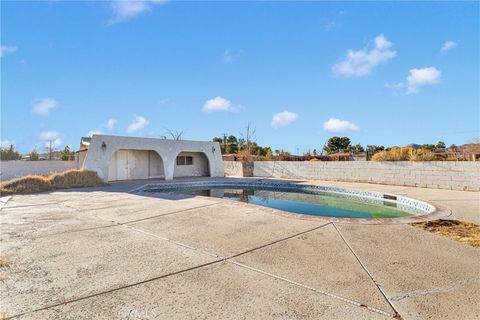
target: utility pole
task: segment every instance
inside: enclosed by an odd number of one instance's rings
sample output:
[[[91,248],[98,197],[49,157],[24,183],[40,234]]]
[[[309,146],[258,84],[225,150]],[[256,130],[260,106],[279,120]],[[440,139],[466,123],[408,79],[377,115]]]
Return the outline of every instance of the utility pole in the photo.
[[[48,150],[49,156],[49,160],[52,160],[52,142],[55,140],[48,140],[49,144]]]
[[[225,153],[227,153],[227,135],[228,135],[227,133],[223,133],[224,150]]]

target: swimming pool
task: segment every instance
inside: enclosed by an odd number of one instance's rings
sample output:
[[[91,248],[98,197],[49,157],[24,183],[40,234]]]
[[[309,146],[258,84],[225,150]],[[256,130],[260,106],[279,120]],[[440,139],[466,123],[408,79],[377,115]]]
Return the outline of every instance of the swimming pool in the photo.
[[[277,183],[257,181],[206,181],[156,184],[148,185],[141,188],[141,192],[152,194],[161,194],[211,197],[242,202],[246,204],[266,207],[280,212],[294,214],[306,218],[323,218],[343,221],[348,220],[404,222],[423,221],[432,219],[443,213],[430,203],[405,197],[368,191],[360,191],[320,186],[285,183]]]

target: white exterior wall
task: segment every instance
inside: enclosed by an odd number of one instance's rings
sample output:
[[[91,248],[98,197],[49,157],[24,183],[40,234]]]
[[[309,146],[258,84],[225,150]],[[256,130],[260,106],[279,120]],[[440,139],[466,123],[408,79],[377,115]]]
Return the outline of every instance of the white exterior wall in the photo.
[[[169,180],[173,179],[177,155],[181,152],[198,152],[203,153],[208,161],[208,166],[211,177],[223,177],[224,173],[223,162],[221,156],[220,147],[217,142],[206,142],[179,140],[171,140],[147,138],[126,137],[102,135],[93,135],[84,163],[83,167],[90,170],[96,171],[101,179],[108,182],[109,172],[109,164],[115,153],[119,150],[151,150],[157,152],[160,156],[163,162],[165,179]],[[102,148],[102,142],[106,145],[105,151]]]
[[[155,151],[145,150],[121,150],[116,151],[111,159],[108,168],[108,181],[123,180],[158,178],[163,178],[164,174],[163,163],[159,155]]]
[[[288,178],[295,178],[317,180],[328,180],[375,183],[393,185],[458,190],[480,191],[480,162],[458,161],[427,161],[423,162],[407,161],[388,162],[364,161],[343,161],[309,162],[269,161],[254,162],[254,176],[259,177]]]
[[[189,156],[193,158],[193,165],[177,165],[175,160],[174,174],[174,178],[181,177],[194,177],[209,176],[209,171],[208,160],[203,153],[181,152],[178,156]]]
[[[31,175],[47,175],[51,173],[56,173],[61,172],[72,169],[77,169],[77,161],[52,161],[48,160],[34,161],[26,161],[16,160],[14,161],[0,161],[0,180],[4,181],[24,176]]]

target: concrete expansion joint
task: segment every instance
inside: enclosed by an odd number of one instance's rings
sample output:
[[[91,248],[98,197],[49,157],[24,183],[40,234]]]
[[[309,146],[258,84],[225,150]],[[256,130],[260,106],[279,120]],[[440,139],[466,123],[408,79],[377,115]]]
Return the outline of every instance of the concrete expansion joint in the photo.
[[[363,307],[371,311],[387,316],[391,317],[395,317],[395,314],[389,313],[380,309],[366,305],[356,301],[334,294],[312,287],[274,274],[264,271],[236,261],[227,259],[227,262],[231,263],[240,267],[245,268],[258,273],[274,278],[305,289],[327,296],[344,302],[350,304],[354,305],[358,307]]]
[[[57,205],[64,205],[62,204],[66,201],[61,201],[57,202],[53,202],[34,204],[30,205],[12,206],[5,207],[2,209],[4,210],[8,210],[21,208],[36,207],[40,206]],[[7,204],[5,202],[4,207]]]
[[[320,226],[315,227],[269,243],[226,257],[220,255],[209,251],[193,247],[189,245],[154,234],[126,225],[123,226],[131,229],[177,245],[186,248],[212,256],[218,259],[215,263],[220,262],[228,263],[268,276],[311,291],[354,305],[359,307],[363,307],[371,311],[390,317],[395,317],[396,314],[389,313],[380,309],[366,305],[361,303],[341,296],[317,289],[301,283],[270,273],[236,261],[231,259],[272,245],[284,241],[288,240],[324,227],[332,223],[327,223]]]
[[[335,223],[332,223],[335,229],[356,259],[363,269],[365,271],[372,281],[376,286],[381,294],[392,309],[394,312],[394,317],[398,319],[402,319],[401,315],[399,313],[393,304],[377,281],[375,280],[373,276],[362,261],[360,259],[343,235],[337,227]]]
[[[11,198],[11,196],[4,196],[6,197],[1,197],[0,200],[0,212],[3,208]]]
[[[90,228],[78,229],[70,231],[60,232],[39,236],[41,238],[58,235],[63,234],[80,232],[93,230],[100,229],[123,226],[143,221],[160,217],[174,214],[196,209],[212,206],[219,204],[219,203],[210,204],[193,208],[185,209],[148,217],[140,219],[133,220],[125,222],[120,222],[113,220],[103,218],[100,216],[95,216],[104,221],[110,222],[112,224],[104,226],[92,227]],[[80,212],[91,211],[89,210],[80,210],[70,206],[63,204],[61,204],[76,211]],[[132,213],[140,212],[144,210],[135,211],[131,212]],[[90,210],[99,210],[97,208]]]

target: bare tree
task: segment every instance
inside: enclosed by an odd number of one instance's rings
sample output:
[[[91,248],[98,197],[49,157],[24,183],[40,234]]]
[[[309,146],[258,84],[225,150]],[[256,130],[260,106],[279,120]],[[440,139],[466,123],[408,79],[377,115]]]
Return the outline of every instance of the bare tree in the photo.
[[[248,161],[252,160],[251,159],[252,149],[252,145],[255,143],[256,139],[256,127],[249,121],[246,127],[244,132],[240,134],[242,139],[244,140],[245,145],[247,152]]]
[[[476,144],[480,144],[480,137],[474,137],[476,138],[472,138],[469,143]]]
[[[167,135],[171,137],[174,140],[183,140],[184,130],[179,131],[170,129],[169,128],[165,128],[167,132]]]
[[[49,160],[52,160],[52,156],[53,154],[56,150],[54,143],[53,145],[54,140],[47,140],[48,144],[45,147],[46,152],[49,154]]]

